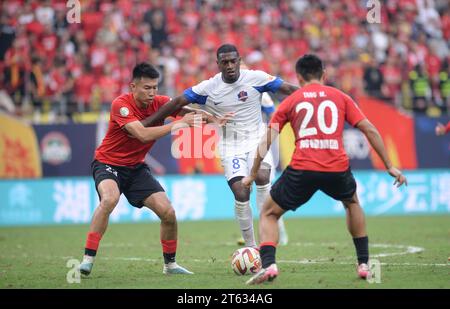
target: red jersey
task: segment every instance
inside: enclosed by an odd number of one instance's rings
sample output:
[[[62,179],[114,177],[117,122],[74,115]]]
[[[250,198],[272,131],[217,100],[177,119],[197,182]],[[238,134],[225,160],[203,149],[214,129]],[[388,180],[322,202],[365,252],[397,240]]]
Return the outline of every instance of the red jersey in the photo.
[[[95,159],[103,163],[118,166],[134,166],[143,162],[146,155],[156,141],[148,143],[142,143],[136,138],[131,137],[123,127],[128,123],[143,120],[157,111],[161,106],[170,101],[169,97],[159,95],[155,96],[152,103],[146,108],[138,108],[131,92],[120,96],[113,100],[111,107],[110,118],[108,130],[101,144],[95,151]],[[163,125],[162,121],[157,125]]]
[[[290,122],[295,134],[295,150],[290,165],[293,169],[330,172],[341,172],[347,170],[349,166],[349,160],[345,152],[342,138],[345,120],[353,126],[366,118],[353,100],[347,95],[335,88],[314,83],[298,90],[285,99],[279,106],[271,120],[270,127],[280,131],[286,123]]]

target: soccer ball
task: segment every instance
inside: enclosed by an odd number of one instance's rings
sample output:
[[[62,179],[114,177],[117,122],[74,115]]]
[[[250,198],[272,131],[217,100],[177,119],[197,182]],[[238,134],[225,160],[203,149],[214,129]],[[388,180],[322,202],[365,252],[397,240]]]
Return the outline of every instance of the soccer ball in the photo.
[[[261,260],[260,256],[259,251],[251,247],[245,247],[237,250],[233,253],[231,261],[231,265],[234,272],[238,275],[245,275],[254,274],[258,272],[261,268]]]

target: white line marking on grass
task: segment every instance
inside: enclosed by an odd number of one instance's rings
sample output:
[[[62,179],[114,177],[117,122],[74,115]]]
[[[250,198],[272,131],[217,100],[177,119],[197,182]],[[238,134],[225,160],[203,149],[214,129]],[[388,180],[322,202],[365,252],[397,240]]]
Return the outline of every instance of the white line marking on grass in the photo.
[[[388,244],[380,244],[374,243],[376,244],[369,244],[369,247],[374,248],[386,248],[405,249],[405,251],[399,252],[385,253],[381,253],[370,256],[375,257],[382,257],[402,255],[423,252],[425,249],[421,247],[404,245]],[[289,243],[288,246],[296,246],[309,247],[313,246],[328,247],[340,247],[346,246],[341,243],[334,242],[322,243],[324,242],[319,243],[309,242],[296,242],[294,243]],[[227,242],[225,245],[236,246],[236,243]]]
[[[291,260],[277,260],[277,263],[284,264],[303,264],[301,265],[312,264],[325,265],[325,264],[348,265],[355,265],[355,263],[349,262],[338,262],[332,261],[328,258],[321,258],[317,259],[313,259]],[[159,263],[162,261],[159,259],[136,257],[101,257],[100,260],[106,260],[129,261],[146,262],[155,263]],[[450,266],[450,264],[442,263],[410,263],[381,263],[381,265],[386,266],[408,266],[415,267],[419,266],[432,267],[437,267]],[[226,263],[231,262],[227,259],[215,259],[214,262],[210,259],[182,259],[181,262],[208,263]],[[66,260],[75,257],[69,256],[60,257]],[[55,258],[53,257],[47,257],[50,258]]]
[[[423,252],[425,249],[421,247],[402,245],[382,244],[372,244],[371,247],[378,248],[391,248],[406,249],[406,250],[401,252],[387,253],[381,253],[373,255],[371,256],[375,258],[380,257],[395,256],[409,254],[413,254]]]
[[[375,248],[390,248],[401,249],[404,251],[398,252],[385,252],[371,255],[372,258],[387,257],[402,255],[419,253],[424,251],[424,248],[415,246],[390,244],[378,244],[370,244],[370,247]],[[287,260],[278,260],[277,263],[284,264],[326,264],[349,265],[353,265],[356,263],[341,261],[344,260],[353,259],[356,257],[340,257],[341,262],[335,260],[333,261],[328,257],[321,257],[313,259]],[[389,266],[410,266],[415,267],[419,266],[432,267],[438,266],[436,267],[450,266],[450,263],[411,263],[407,262],[403,263],[390,263],[384,262],[380,265]],[[136,257],[101,257],[100,259],[106,260],[139,261],[157,263],[161,262],[161,259],[157,259]],[[230,259],[216,259],[209,258],[205,259],[196,259],[182,260],[183,262],[206,263],[204,262],[213,263],[228,263]],[[307,243],[291,243],[288,245],[301,246],[341,246],[342,244],[333,242],[327,243],[317,243],[309,242]],[[61,257],[64,259],[72,258],[74,257]],[[125,244],[118,244],[118,246],[125,246]],[[110,243],[110,246],[114,246],[114,243]],[[237,246],[234,243],[233,246]]]
[[[356,263],[348,262],[334,262],[327,258],[320,258],[318,259],[313,259],[291,260],[278,260],[277,263],[284,264],[328,264],[349,265],[353,265]],[[388,266],[450,266],[450,264],[438,263],[381,263],[381,265]],[[107,257],[103,257],[100,259],[113,260],[134,261],[157,262],[161,262],[161,260],[148,258],[128,257],[113,257],[111,258]],[[184,262],[188,262],[203,263],[207,262],[212,263],[212,259],[191,259],[187,260],[181,260]],[[230,262],[229,260],[215,259],[214,263],[225,263]]]
[[[357,263],[345,262],[333,262],[328,259],[328,261],[320,260],[322,261],[316,260],[277,260],[277,263],[296,264],[327,264],[348,265],[354,265]],[[388,266],[415,266],[413,267],[420,266],[450,266],[450,264],[440,263],[381,263],[381,265]]]

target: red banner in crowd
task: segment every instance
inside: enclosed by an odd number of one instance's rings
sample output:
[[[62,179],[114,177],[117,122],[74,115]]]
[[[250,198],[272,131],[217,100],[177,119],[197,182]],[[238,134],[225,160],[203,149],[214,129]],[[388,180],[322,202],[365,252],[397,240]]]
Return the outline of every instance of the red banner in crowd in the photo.
[[[387,149],[388,155],[395,167],[403,169],[413,169],[417,168],[417,160],[415,140],[415,129],[413,117],[399,112],[395,107],[391,106],[380,100],[368,98],[360,98],[358,102],[362,110],[368,118],[375,126],[379,131]],[[379,169],[384,169],[384,165],[372,148],[371,151],[371,158],[374,168]]]

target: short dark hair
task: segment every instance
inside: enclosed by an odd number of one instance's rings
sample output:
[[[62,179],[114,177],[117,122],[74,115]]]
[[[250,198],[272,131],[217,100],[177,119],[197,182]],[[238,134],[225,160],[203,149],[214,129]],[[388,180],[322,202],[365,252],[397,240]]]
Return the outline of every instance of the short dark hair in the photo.
[[[140,79],[144,77],[145,78],[156,79],[160,77],[159,73],[154,66],[148,63],[144,62],[143,62],[136,65],[133,70],[133,80],[136,79]]]
[[[297,60],[296,65],[296,72],[299,74],[307,81],[314,79],[319,79],[322,77],[324,69],[323,67],[323,63],[321,59],[315,55],[311,54],[306,54]]]
[[[232,52],[236,52],[239,57],[239,53],[235,45],[229,44],[223,44],[218,48],[216,54],[218,60],[220,54],[225,53]]]

